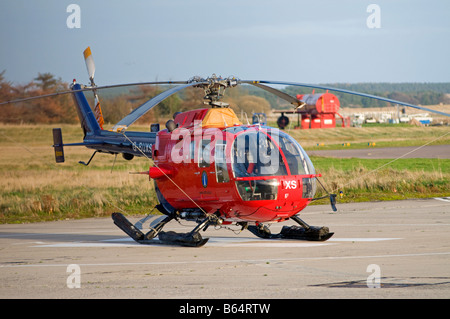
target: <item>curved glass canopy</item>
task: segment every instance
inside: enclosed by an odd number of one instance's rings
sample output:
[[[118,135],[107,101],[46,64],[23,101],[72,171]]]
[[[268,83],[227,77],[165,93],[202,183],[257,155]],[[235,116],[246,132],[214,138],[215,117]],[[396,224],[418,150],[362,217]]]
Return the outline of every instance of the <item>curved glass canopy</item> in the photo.
[[[231,154],[232,162],[233,177],[279,176],[288,175],[308,175],[315,174],[315,170],[308,156],[299,143],[287,134],[277,129],[269,128],[260,129],[253,127],[244,128],[240,127],[243,132],[238,132],[233,142]]]

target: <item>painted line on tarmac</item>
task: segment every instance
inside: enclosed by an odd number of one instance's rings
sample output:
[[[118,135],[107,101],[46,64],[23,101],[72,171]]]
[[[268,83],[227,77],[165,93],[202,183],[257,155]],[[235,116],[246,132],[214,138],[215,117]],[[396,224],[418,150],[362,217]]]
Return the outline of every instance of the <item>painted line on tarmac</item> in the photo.
[[[222,264],[229,263],[256,263],[279,262],[315,261],[328,260],[328,261],[339,260],[366,259],[389,258],[425,257],[434,256],[446,256],[450,255],[450,252],[430,252],[428,253],[396,254],[373,255],[357,256],[339,256],[317,257],[282,258],[247,259],[233,259],[211,260],[185,261],[172,261],[150,262],[138,262],[106,263],[80,263],[76,265],[87,267],[121,266],[138,266],[161,265],[173,265],[196,264],[203,264],[208,263],[213,264],[218,263]],[[67,267],[67,263],[62,264],[0,264],[0,268],[11,268],[34,267]]]
[[[373,242],[384,241],[395,240],[404,239],[402,238],[331,238],[327,241],[340,242]]]
[[[256,247],[254,248],[263,247],[278,247],[276,248],[284,247],[288,248],[301,247],[316,247],[331,244],[315,242],[294,242],[290,241],[268,240],[245,238],[211,237],[206,245],[216,247]],[[38,248],[93,248],[116,247],[141,247],[145,248],[152,247],[162,247],[166,248],[171,246],[169,245],[162,245],[158,239],[154,239],[155,243],[153,244],[141,244],[137,243],[132,239],[128,237],[123,238],[110,239],[99,242],[68,242],[47,244],[41,243],[34,243],[38,245],[31,246]]]
[[[329,242],[373,242],[395,240],[402,238],[332,238],[325,242],[312,242],[270,239],[263,240],[259,239],[247,238],[225,237],[211,237],[206,245],[217,247],[252,247],[259,248],[263,247],[268,248],[300,248],[315,247],[331,245]],[[97,242],[66,242],[60,243],[44,244],[41,242],[35,242],[36,245],[31,247],[46,248],[93,248],[116,247],[167,247],[167,245],[161,245],[156,238],[154,244],[139,244],[130,238],[126,237],[124,238],[110,239]]]

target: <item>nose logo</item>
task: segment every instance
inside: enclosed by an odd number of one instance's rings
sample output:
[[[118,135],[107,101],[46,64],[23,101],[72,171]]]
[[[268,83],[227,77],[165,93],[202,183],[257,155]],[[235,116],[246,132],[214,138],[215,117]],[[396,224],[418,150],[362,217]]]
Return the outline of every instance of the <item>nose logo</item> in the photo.
[[[291,180],[293,181],[285,181],[285,189],[296,189],[298,185],[297,186],[297,181],[295,180]]]

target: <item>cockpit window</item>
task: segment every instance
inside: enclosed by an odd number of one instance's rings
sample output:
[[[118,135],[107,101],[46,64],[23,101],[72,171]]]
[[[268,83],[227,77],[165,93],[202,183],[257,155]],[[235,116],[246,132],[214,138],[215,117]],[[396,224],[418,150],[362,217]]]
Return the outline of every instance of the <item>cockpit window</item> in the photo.
[[[288,175],[288,168],[291,175],[304,175],[315,174],[314,168],[308,156],[301,146],[289,135],[277,129],[268,128],[263,131],[255,128],[249,128],[243,132],[232,132],[238,134],[233,143],[232,152],[233,166],[233,172],[235,177],[273,176]]]
[[[240,196],[245,201],[262,200],[277,200],[279,182],[275,179],[270,179],[268,180],[252,180],[236,181],[236,186]]]
[[[287,175],[286,167],[278,148],[273,142],[271,138],[263,132],[255,129],[250,129],[243,133],[238,135],[234,141],[232,149],[233,167],[234,177],[274,176]]]
[[[199,161],[198,166],[201,167],[209,167],[210,165],[210,149],[211,139],[205,139],[202,139],[198,150],[199,150]]]
[[[285,157],[290,170],[291,175],[304,175],[315,174],[315,170],[308,156],[301,146],[290,136],[282,132],[278,131],[279,139],[279,144],[282,151]],[[273,132],[272,136],[277,133]]]

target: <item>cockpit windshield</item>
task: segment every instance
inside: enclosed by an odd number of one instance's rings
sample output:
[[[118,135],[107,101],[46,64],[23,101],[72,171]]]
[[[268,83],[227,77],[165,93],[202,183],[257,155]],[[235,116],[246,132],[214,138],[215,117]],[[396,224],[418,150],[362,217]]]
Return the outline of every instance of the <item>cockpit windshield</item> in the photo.
[[[286,159],[287,164],[289,167],[291,175],[306,175],[315,174],[315,170],[313,164],[304,150],[297,141],[287,134],[281,131],[277,130],[272,133],[272,137],[278,136],[280,148],[284,155]]]
[[[288,175],[304,175],[315,174],[314,168],[309,158],[301,146],[291,137],[287,134],[276,129],[270,128],[261,129],[253,127],[249,127],[242,132],[239,132],[234,141],[232,146],[233,172],[235,177],[275,176]]]

